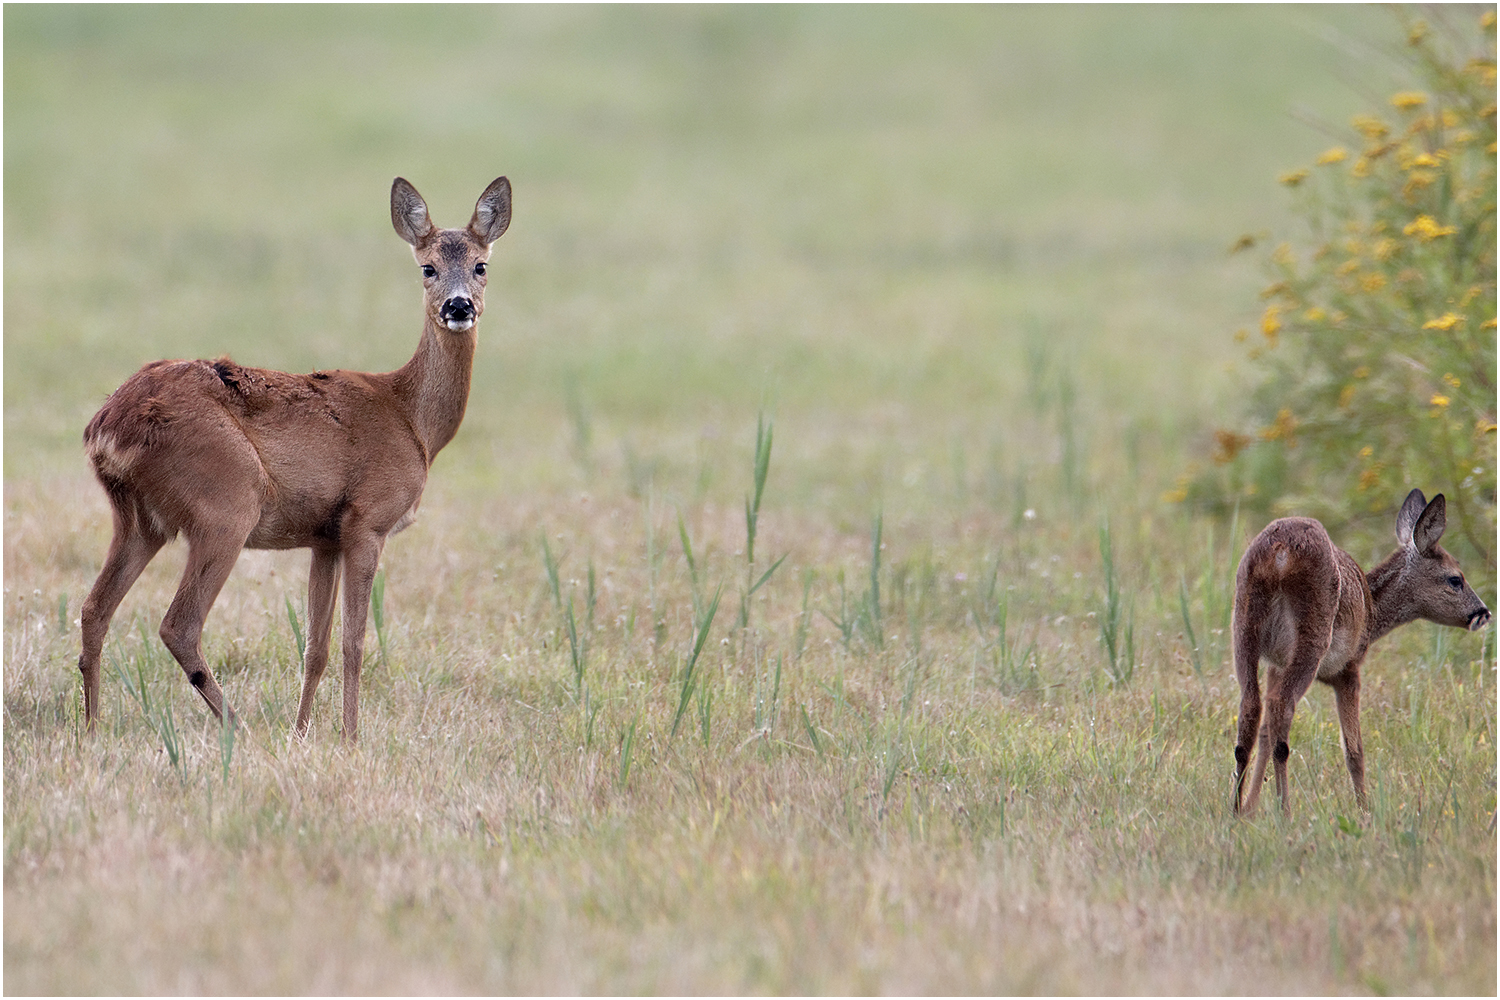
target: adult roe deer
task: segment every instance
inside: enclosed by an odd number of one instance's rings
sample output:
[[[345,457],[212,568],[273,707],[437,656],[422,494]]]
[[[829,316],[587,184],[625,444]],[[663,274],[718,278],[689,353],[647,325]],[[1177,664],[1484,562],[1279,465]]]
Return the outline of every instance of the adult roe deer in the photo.
[[[1365,575],[1354,559],[1333,544],[1322,524],[1310,518],[1294,517],[1273,521],[1250,543],[1238,567],[1233,618],[1234,664],[1242,693],[1235,757],[1234,809],[1241,816],[1255,814],[1268,756],[1274,758],[1277,789],[1283,812],[1289,812],[1288,737],[1295,707],[1315,678],[1334,688],[1347,766],[1360,808],[1367,808],[1359,717],[1360,667],[1370,645],[1397,627],[1419,618],[1476,631],[1490,622],[1491,613],[1467,584],[1456,560],[1438,545],[1446,525],[1446,502],[1440,493],[1429,504],[1419,489],[1407,495],[1396,520],[1397,551]],[[1259,750],[1247,797],[1244,793],[1245,776],[1258,730]],[[1258,669],[1262,656],[1268,661],[1264,720]]]
[[[160,628],[160,637],[215,715],[234,717],[201,651],[201,635],[206,617],[243,548],[311,548],[305,676],[295,729],[299,738],[308,732],[315,691],[325,669],[340,576],[347,582],[343,606],[343,740],[357,742],[358,688],[372,584],[386,539],[413,521],[433,458],[455,435],[465,412],[491,245],[507,230],[511,211],[510,182],[502,176],[485,188],[465,229],[438,229],[430,220],[426,203],[410,183],[396,177],[390,194],[394,229],[413,249],[424,285],[424,326],[415,354],[403,368],[381,374],[334,370],[301,375],[244,367],[229,361],[161,361],[146,365],[112,394],[84,431],[85,448],[112,507],[113,536],[104,565],[82,609],[82,674],[87,725],[92,729],[98,717],[101,649],[112,615],[143,569],[164,544],[180,533],[188,540],[187,567]]]

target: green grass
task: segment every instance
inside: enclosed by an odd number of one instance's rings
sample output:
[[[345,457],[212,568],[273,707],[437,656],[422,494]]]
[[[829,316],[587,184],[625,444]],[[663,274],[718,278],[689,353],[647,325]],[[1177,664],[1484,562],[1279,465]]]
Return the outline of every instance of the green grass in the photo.
[[[1327,145],[1288,109],[1341,122],[1391,83],[1371,49],[1395,38],[1385,14],[1361,8],[743,9],[6,9],[4,964],[12,992],[1402,992],[1495,992],[1495,638],[1410,626],[1374,649],[1362,698],[1372,812],[1356,812],[1328,691],[1312,690],[1292,729],[1293,817],[1229,818],[1236,691],[1225,632],[1235,562],[1258,524],[1197,521],[1161,501],[1240,386],[1232,330],[1259,315],[1262,278],[1227,246],[1288,218],[1276,175]],[[417,524],[389,543],[356,751],[337,746],[338,678],[322,685],[308,744],[289,740],[300,683],[306,553],[246,553],[210,616],[204,649],[246,728],[218,728],[154,635],[183,563],[180,544],[163,550],[114,619],[99,733],[81,734],[76,616],[108,545],[108,508],[81,455],[80,429],[110,390],[148,359],[219,356],[288,370],[396,368],[416,345],[420,285],[386,212],[390,177],[406,175],[450,226],[500,172],[515,185],[515,223],[496,248],[467,421],[435,465]]]

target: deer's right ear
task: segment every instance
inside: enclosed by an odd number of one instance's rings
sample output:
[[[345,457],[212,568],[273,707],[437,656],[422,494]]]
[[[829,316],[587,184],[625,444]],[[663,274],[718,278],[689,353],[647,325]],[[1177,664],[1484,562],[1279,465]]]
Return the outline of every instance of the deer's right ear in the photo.
[[[1413,489],[1405,499],[1398,514],[1396,525],[1396,539],[1403,548],[1414,545],[1415,530],[1418,522],[1428,505],[1424,495],[1420,489]]]
[[[415,248],[434,230],[425,201],[411,184],[403,178],[397,177],[393,182],[391,193],[391,214],[394,228],[401,238]]]
[[[1419,553],[1426,554],[1437,544],[1444,532],[1446,525],[1446,502],[1443,494],[1438,494],[1427,504],[1418,519],[1413,530],[1413,543]]]

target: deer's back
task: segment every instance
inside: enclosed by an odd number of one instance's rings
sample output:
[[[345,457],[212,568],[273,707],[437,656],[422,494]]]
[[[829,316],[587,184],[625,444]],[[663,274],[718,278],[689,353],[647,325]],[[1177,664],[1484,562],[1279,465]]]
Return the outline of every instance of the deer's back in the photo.
[[[113,394],[86,428],[84,439],[99,478],[113,499],[124,495],[146,508],[165,535],[188,529],[200,513],[231,501],[257,504],[259,517],[246,545],[254,547],[336,546],[350,517],[388,531],[414,506],[425,482],[427,458],[390,390],[389,376],[335,371],[302,375],[245,367],[223,359],[216,361],[161,361],[143,367]]]
[[[1282,667],[1290,663],[1298,641],[1327,641],[1327,651],[1321,658],[1317,676],[1326,680],[1338,674],[1350,660],[1364,653],[1366,627],[1372,602],[1366,578],[1352,557],[1335,545],[1319,521],[1296,516],[1271,522],[1249,545],[1238,570],[1235,608],[1236,626],[1256,629],[1263,657]]]

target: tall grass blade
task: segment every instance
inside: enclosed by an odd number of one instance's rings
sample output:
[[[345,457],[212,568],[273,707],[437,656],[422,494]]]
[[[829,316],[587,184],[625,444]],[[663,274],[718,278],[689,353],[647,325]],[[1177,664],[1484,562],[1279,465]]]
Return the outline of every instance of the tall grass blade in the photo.
[[[385,571],[381,569],[375,574],[371,594],[371,614],[376,633],[382,666],[388,663],[388,647],[385,617],[383,607],[386,577]]]
[[[285,600],[288,619],[297,650],[298,660],[299,665],[305,663],[306,649],[306,639],[300,621],[289,596]]]
[[[563,610],[560,592],[559,563],[554,557],[550,549],[545,530],[543,530],[540,534],[546,572],[555,607],[559,611]]]
[[[718,588],[704,615],[698,619],[695,641],[692,652],[682,672],[679,703],[671,731],[671,737],[675,736],[693,691],[696,680],[695,668],[708,635],[722,595],[722,584]]]

